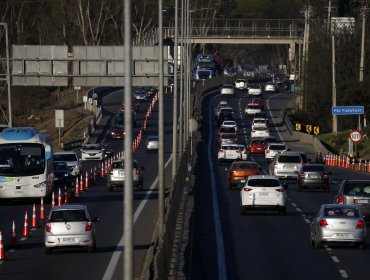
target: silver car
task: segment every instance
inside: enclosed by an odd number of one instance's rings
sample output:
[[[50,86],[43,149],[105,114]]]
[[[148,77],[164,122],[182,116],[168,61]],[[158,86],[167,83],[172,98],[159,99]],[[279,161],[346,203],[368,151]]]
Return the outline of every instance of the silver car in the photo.
[[[310,232],[311,244],[317,248],[321,247],[325,243],[345,243],[353,244],[361,249],[366,246],[366,240],[367,232],[365,222],[358,207],[354,205],[332,204],[323,204],[318,213],[311,223]]]
[[[112,162],[111,167],[107,176],[107,187],[108,191],[112,191],[114,187],[118,187],[123,188],[125,183],[125,167],[124,160],[122,159],[117,159]],[[140,190],[144,189],[143,188],[143,173],[144,167],[139,167],[138,161],[134,159],[132,164],[133,170],[133,185]]]
[[[346,204],[347,205],[352,204],[357,206],[366,220],[370,220],[370,180],[344,180],[341,184],[338,192],[334,199],[334,203]]]
[[[86,144],[81,150],[81,159],[82,161],[89,160],[104,160],[105,156],[105,151],[102,146],[103,145],[97,144]]]
[[[44,235],[45,253],[50,254],[54,248],[61,247],[59,248],[76,247],[86,247],[89,253],[96,251],[96,239],[94,222],[100,221],[98,217],[92,218],[89,213],[87,206],[83,205],[69,204],[65,204],[65,205],[52,208],[48,215],[44,230]]]
[[[304,153],[300,152],[285,151],[276,155],[272,163],[270,170],[270,174],[278,177],[282,179],[296,179],[298,176],[298,172],[301,168],[305,161],[304,158]]]
[[[145,144],[146,148],[146,152],[154,151],[158,151],[159,145],[159,140],[158,136],[149,136],[146,141]]]

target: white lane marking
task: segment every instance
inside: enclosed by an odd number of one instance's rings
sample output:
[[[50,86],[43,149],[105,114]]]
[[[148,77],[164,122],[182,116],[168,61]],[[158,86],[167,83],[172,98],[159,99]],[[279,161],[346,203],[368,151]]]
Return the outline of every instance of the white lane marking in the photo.
[[[209,128],[210,136],[208,144],[208,158],[209,168],[211,172],[211,178],[212,202],[214,215],[214,222],[216,237],[217,258],[218,266],[217,264],[218,271],[218,275],[219,279],[225,280],[227,279],[226,266],[224,246],[221,223],[220,213],[217,194],[215,178],[214,169],[211,153],[211,147],[213,135],[212,130],[212,121],[210,117],[209,122]],[[209,116],[211,116],[211,106],[209,108]],[[213,100],[216,96],[211,99],[211,104]]]
[[[308,224],[310,224],[310,220],[306,218],[303,220]]]
[[[113,278],[113,275],[115,271],[120,257],[124,248],[124,236],[123,234],[120,240],[116,246],[115,251],[114,251],[110,261],[104,275],[102,279],[105,280],[109,280]],[[133,222],[135,224],[140,215],[149,199],[151,194],[152,194],[153,190],[157,185],[159,180],[158,175],[150,187],[145,196],[134,213]],[[170,157],[168,160],[165,164],[165,168],[167,167],[172,160],[172,153]]]
[[[339,263],[339,259],[335,256],[331,256],[331,259],[334,261],[332,262]]]
[[[303,211],[301,209],[297,207],[296,210],[296,211],[301,212]]]
[[[294,207],[297,207],[297,204],[296,203],[292,203],[290,204]]]
[[[349,278],[348,275],[345,270],[340,269],[339,272],[341,274],[342,278],[346,279]]]

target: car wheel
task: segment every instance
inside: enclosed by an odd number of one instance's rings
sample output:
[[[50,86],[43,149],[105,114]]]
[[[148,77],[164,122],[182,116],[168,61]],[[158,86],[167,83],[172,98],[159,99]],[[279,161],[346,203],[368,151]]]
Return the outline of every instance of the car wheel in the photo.
[[[314,242],[314,247],[317,248],[321,248],[322,247],[322,243],[319,241],[317,237],[315,237]]]
[[[284,216],[286,215],[286,208],[281,209],[279,211],[279,215]]]
[[[108,192],[112,192],[113,191],[113,187],[109,185],[107,187]]]
[[[357,243],[357,248],[360,250],[362,250],[366,248],[366,244],[364,243],[359,243],[358,245]]]
[[[96,250],[96,243],[94,240],[94,243],[90,246],[88,246],[88,250],[87,248],[88,253],[94,253]]]
[[[246,209],[242,206],[240,206],[240,215],[244,216],[244,215],[248,214],[247,213]]]
[[[53,248],[49,247],[45,247],[45,254],[50,255],[48,254],[52,254]]]

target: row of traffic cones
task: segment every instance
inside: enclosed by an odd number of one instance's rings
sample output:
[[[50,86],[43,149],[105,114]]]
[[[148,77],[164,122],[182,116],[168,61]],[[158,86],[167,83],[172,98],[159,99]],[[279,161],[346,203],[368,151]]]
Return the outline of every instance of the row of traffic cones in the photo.
[[[347,169],[361,171],[366,172],[370,172],[370,161],[359,159],[357,163],[354,158],[351,158],[345,155],[326,154],[324,157],[324,163],[329,166],[341,167]]]

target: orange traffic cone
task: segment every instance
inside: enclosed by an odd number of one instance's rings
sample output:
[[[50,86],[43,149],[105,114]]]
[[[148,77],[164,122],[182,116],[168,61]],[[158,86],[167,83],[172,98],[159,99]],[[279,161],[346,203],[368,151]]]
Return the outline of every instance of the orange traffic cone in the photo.
[[[89,180],[88,173],[86,170],[85,181],[85,189],[86,191],[89,187]]]
[[[68,204],[69,200],[68,202],[68,193],[67,188],[68,187],[64,186],[64,204]]]
[[[0,231],[0,260],[5,260],[5,255],[2,236],[2,231]]]
[[[33,204],[32,217],[31,227],[34,228],[38,227],[37,226],[36,210],[36,208],[35,204]]]
[[[84,185],[83,178],[82,174],[80,174],[80,178],[79,181],[80,185],[79,188],[80,192],[83,192],[84,190]]]
[[[61,190],[59,186],[58,195],[58,206],[62,206],[62,199]]]
[[[55,196],[53,191],[52,193],[52,199],[51,204],[51,208],[54,208],[55,206]]]
[[[23,235],[22,233],[23,237],[28,237],[29,235],[28,219],[28,214],[26,209],[25,214],[24,220]]]
[[[40,220],[43,220],[45,218],[44,207],[43,197],[41,197],[40,208]]]
[[[96,169],[95,166],[92,173],[93,175],[93,183],[97,182],[96,181]]]
[[[79,188],[79,183],[78,176],[76,177],[75,188],[75,196],[79,196],[80,195]]]
[[[15,248],[17,247],[17,240],[16,233],[15,222],[13,219],[12,224],[12,233],[11,237],[10,248],[14,249]]]
[[[104,177],[104,164],[102,161],[101,166],[101,170],[100,175],[101,173],[101,178]]]

